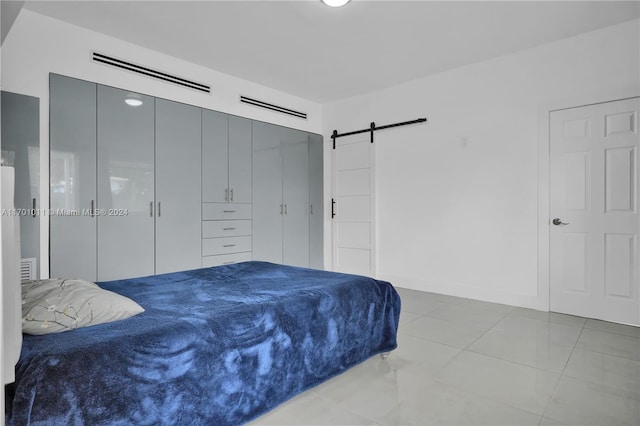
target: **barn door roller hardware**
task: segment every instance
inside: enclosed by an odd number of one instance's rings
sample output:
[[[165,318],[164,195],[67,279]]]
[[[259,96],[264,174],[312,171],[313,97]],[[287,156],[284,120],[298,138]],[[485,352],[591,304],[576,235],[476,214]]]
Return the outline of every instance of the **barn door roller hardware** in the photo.
[[[333,143],[333,150],[336,147],[335,142],[337,138],[341,137],[354,135],[363,133],[370,132],[370,142],[373,143],[374,141],[374,131],[381,130],[396,127],[426,122],[428,118],[420,118],[414,120],[403,122],[386,125],[377,127],[374,122],[370,122],[370,128],[349,132],[339,134],[335,129],[331,136]]]

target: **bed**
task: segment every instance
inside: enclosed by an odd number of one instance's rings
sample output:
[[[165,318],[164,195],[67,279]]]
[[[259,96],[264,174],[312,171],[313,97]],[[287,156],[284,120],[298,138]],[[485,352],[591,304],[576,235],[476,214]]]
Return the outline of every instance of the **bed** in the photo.
[[[16,382],[7,389],[7,424],[146,425],[235,425],[248,422],[297,394],[316,385],[377,354],[389,352],[396,348],[396,335],[400,311],[400,298],[391,284],[369,278],[254,261],[231,265],[140,278],[98,283],[105,289],[127,296],[141,305],[146,312],[127,319],[56,334],[25,336],[20,359],[16,369]]]

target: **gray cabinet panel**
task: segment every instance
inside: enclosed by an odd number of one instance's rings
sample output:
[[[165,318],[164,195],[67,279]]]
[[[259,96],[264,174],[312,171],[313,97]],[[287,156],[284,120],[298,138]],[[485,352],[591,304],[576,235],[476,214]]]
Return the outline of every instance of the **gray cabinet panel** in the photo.
[[[229,115],[209,110],[202,109],[202,202],[228,202],[228,176],[229,172],[228,151],[229,125]]]
[[[212,238],[234,236],[252,236],[252,224],[251,220],[210,220],[202,222],[202,238]]]
[[[229,181],[230,201],[236,203],[251,203],[252,199],[252,193],[251,189],[252,181],[252,127],[251,120],[234,116],[229,116]]]
[[[202,258],[202,268],[233,264],[241,262],[252,261],[252,252],[244,252],[242,253],[235,253],[218,255],[206,256]]]
[[[97,279],[96,234],[96,217],[87,213],[96,199],[96,84],[62,76],[50,74],[50,208],[59,213],[50,217],[50,277],[77,278],[93,281]],[[63,215],[64,211],[72,212],[77,211],[80,215]]]
[[[283,200],[284,206],[283,247],[283,263],[289,265],[309,267],[309,152],[308,133],[287,129],[284,131],[283,146]]]
[[[323,182],[323,139],[321,135],[313,134],[309,134],[309,185],[310,219],[309,224],[310,228],[309,239],[310,254],[309,267],[317,269],[324,269],[324,251],[323,246],[324,234],[323,227],[324,223]]]
[[[28,96],[3,91],[1,92],[2,132],[1,136],[3,160],[9,160],[9,164],[15,168],[15,209],[31,210],[40,208],[39,180],[40,176],[39,157],[40,153],[39,142],[39,98]],[[21,258],[36,258],[36,278],[39,274],[40,240],[40,213],[36,210],[30,214],[20,215],[20,224]]]
[[[203,202],[220,202],[251,203],[252,165],[251,161],[252,151],[252,136],[251,120],[203,109],[202,140]]]
[[[283,224],[282,205],[282,156],[280,144],[282,128],[274,125],[253,121],[253,128],[253,248],[253,259],[278,263],[282,263],[282,228]]]
[[[206,238],[202,240],[202,255],[206,256],[228,254],[232,253],[249,252],[251,251],[252,240],[251,236],[238,236],[236,237]]]
[[[244,219],[252,219],[252,206],[248,204],[232,203],[202,203],[202,220],[221,220]]]
[[[155,172],[156,194],[156,274],[199,268],[201,264],[201,173],[200,169],[201,159],[201,109],[191,106],[161,99],[156,99]]]
[[[98,135],[97,143],[98,151],[97,181],[98,195],[97,203],[98,211],[98,281],[149,275],[154,274],[154,218],[155,214],[154,183],[154,98],[100,85],[98,89],[97,123]],[[141,100],[142,104],[138,106],[131,106],[124,101],[132,95]]]
[[[323,268],[323,167],[322,163],[323,151],[321,136],[260,122],[253,122],[253,259],[306,267]],[[313,203],[313,215],[310,211]]]

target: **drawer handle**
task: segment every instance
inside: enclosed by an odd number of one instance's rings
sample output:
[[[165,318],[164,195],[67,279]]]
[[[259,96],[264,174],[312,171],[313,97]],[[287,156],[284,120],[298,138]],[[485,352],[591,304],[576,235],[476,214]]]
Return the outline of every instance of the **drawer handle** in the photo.
[[[237,211],[235,210],[223,210],[223,213],[234,213]]]
[[[235,244],[226,244],[228,245],[224,245],[222,246],[226,248],[229,247],[234,247],[237,245]]]
[[[237,228],[233,227],[228,227],[230,228],[223,228],[224,232],[225,231],[235,230]]]
[[[237,263],[234,261],[226,261],[228,262],[223,262],[223,265],[227,265]]]

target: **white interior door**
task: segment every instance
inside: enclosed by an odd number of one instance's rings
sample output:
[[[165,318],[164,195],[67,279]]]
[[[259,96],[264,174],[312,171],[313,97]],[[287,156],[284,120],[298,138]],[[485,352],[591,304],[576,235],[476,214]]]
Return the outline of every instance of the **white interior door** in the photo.
[[[639,142],[638,123],[639,98],[624,100],[552,112],[550,119],[550,181],[551,185],[550,286],[550,307],[553,311],[636,325],[640,325],[640,299],[638,235],[640,228],[638,209],[639,184],[637,171]]]
[[[374,207],[375,197],[373,174],[374,156],[374,147],[370,142],[369,133],[359,135],[336,138],[336,148],[333,152],[333,198],[335,202],[333,222],[333,267],[335,271],[371,276],[375,274],[374,249]]]

